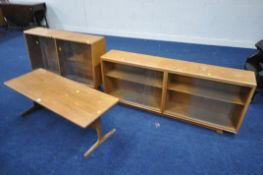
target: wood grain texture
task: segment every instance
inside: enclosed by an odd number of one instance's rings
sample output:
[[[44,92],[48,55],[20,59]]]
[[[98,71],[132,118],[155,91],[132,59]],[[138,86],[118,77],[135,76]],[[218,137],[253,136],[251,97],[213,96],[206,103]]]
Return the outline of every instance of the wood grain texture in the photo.
[[[29,29],[24,31],[24,34],[34,35],[39,36],[51,38],[55,38],[63,40],[78,42],[82,43],[91,44],[92,44],[99,41],[100,40],[104,39],[104,37],[100,36],[83,34],[75,32],[71,32],[60,30],[47,28],[39,27],[34,27],[36,28]]]
[[[107,93],[120,98],[120,102],[129,105],[177,119],[185,121],[219,131],[226,131],[234,133],[238,132],[246,112],[256,85],[255,76],[253,72],[221,67],[170,59],[139,54],[121,51],[113,50],[102,56],[102,74],[104,90]]]
[[[46,28],[37,27],[32,29],[26,30],[24,31],[24,35],[32,67],[32,69],[40,68],[44,68],[76,81],[81,82],[93,88],[97,88],[102,84],[101,75],[100,56],[106,52],[105,43],[104,37],[99,36],[82,34],[78,33]]]
[[[255,77],[253,72],[244,70],[222,67],[204,64],[190,62],[173,59],[171,59],[160,57],[141,54],[122,51],[116,50],[112,50],[104,55],[103,54],[101,58],[105,61],[109,60],[109,61],[128,65],[132,65],[138,67],[143,67],[149,69],[164,71],[168,71],[170,73],[180,74],[188,76],[193,77],[222,82],[239,85],[249,86],[252,87],[256,86],[256,82]]]
[[[38,69],[26,74],[5,82],[5,85],[24,95],[42,106],[56,113],[62,117],[84,128],[88,126],[101,116],[105,112],[118,102],[118,98],[113,97],[96,90],[90,88],[82,84],[62,77],[56,74],[43,69]]]

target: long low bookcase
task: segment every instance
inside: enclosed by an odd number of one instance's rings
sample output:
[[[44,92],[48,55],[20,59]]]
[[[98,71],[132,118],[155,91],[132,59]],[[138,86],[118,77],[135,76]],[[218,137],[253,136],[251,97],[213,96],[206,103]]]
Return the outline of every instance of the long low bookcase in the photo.
[[[81,82],[91,87],[96,88],[101,84],[100,56],[106,52],[105,43],[104,37],[99,36],[89,35],[53,29],[49,29],[40,27],[29,29],[24,31],[24,35],[26,42],[31,63],[33,69],[40,68],[44,68],[68,78]]]
[[[220,132],[227,131],[233,133],[237,133],[240,128],[251,99],[256,87],[256,82],[254,73],[249,71],[222,67],[171,59],[134,53],[115,50],[111,51],[101,56],[102,76],[104,91],[107,93],[120,98],[120,102],[129,105],[168,116],[212,129]]]

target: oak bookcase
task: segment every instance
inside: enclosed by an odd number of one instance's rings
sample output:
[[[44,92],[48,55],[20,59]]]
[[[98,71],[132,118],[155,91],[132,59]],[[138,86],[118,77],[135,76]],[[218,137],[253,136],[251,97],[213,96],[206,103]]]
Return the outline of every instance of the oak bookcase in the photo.
[[[229,68],[215,66],[159,57],[121,51],[113,50],[102,56],[102,75],[104,90],[107,93],[120,98],[120,102],[129,105],[168,116],[212,129],[221,132],[226,131],[234,133],[238,133],[251,99],[256,87],[256,80],[253,72]]]
[[[91,87],[96,88],[101,84],[100,56],[106,52],[105,45],[105,41],[104,37],[63,31],[59,30],[36,27],[36,28],[25,30],[24,34],[32,67],[32,69],[40,68],[44,68],[68,78],[84,83]]]

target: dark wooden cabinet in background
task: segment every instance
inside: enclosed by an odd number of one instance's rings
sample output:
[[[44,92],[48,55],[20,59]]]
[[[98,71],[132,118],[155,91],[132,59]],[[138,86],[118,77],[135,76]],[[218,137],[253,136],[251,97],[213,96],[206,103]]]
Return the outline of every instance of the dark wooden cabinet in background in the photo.
[[[5,26],[8,27],[15,27],[26,28],[34,26],[42,26],[49,27],[48,22],[46,16],[46,4],[43,2],[21,2],[17,3],[9,2],[3,2],[1,3],[0,4],[0,14],[1,16],[1,12],[6,21],[2,22],[1,17],[0,20],[0,25],[4,22]]]

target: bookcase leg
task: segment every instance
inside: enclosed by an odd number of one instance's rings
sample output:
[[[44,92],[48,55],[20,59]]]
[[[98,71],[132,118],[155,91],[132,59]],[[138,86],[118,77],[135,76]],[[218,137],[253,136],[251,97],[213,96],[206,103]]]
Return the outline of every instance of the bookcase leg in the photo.
[[[100,119],[97,120],[90,126],[95,129],[96,129],[97,134],[97,138],[98,137],[96,142],[84,153],[84,157],[86,157],[90,155],[94,150],[106,140],[116,132],[116,129],[115,128],[108,132],[107,134],[103,135],[103,133],[101,125]]]
[[[217,130],[215,131],[219,134],[223,134],[223,130]]]
[[[20,116],[24,117],[29,114],[33,112],[34,112],[42,107],[43,106],[41,106],[38,104],[34,102],[33,101],[33,106],[32,106],[28,109],[20,114],[22,115]]]

